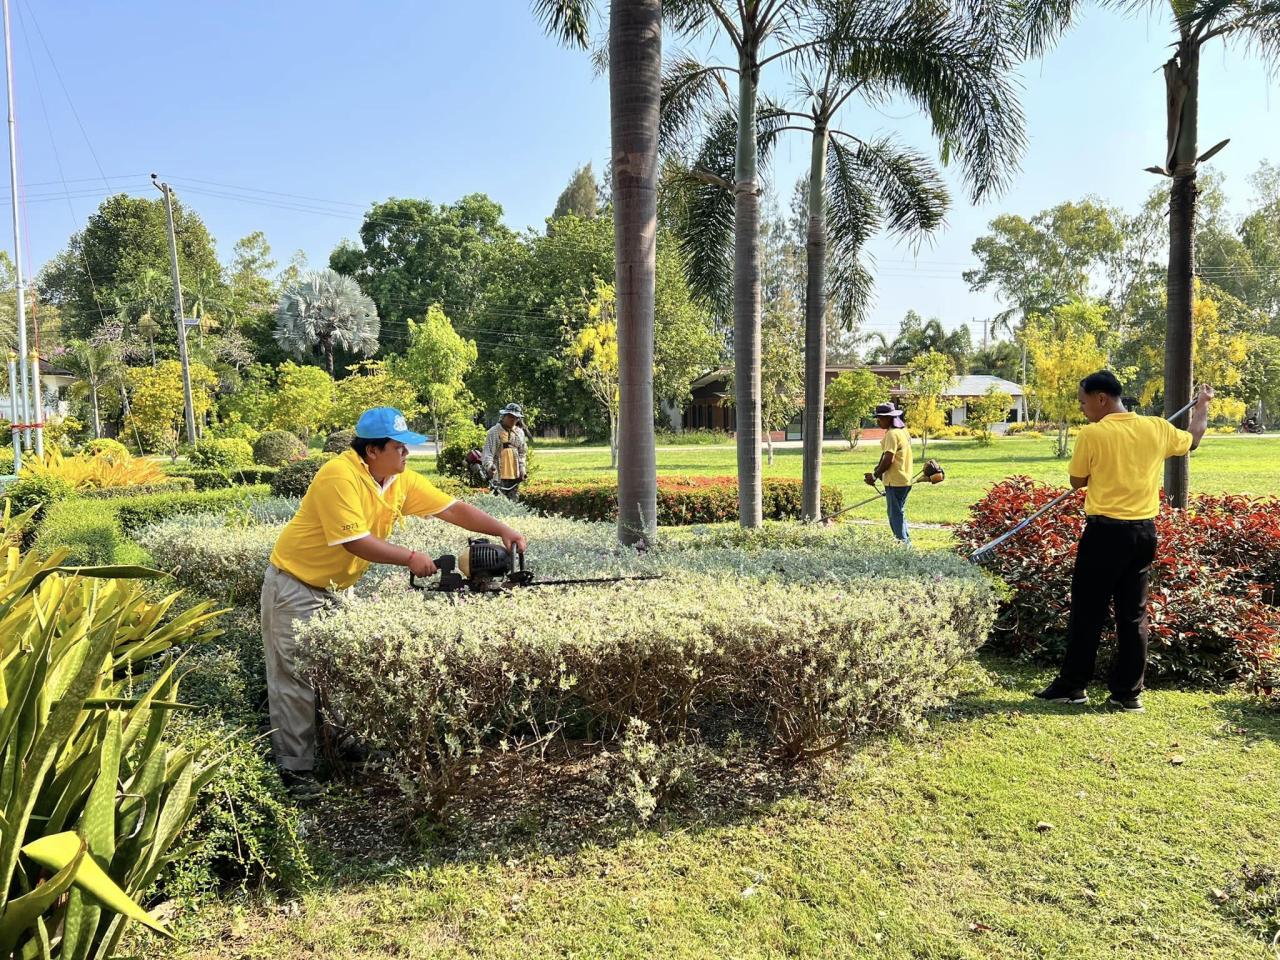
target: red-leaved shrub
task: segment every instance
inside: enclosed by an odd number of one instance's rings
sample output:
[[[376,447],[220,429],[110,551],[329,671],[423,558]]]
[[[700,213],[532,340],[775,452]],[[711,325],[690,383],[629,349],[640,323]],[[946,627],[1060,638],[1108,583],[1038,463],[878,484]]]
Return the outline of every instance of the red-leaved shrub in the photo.
[[[1156,524],[1160,544],[1151,577],[1149,679],[1179,684],[1211,687],[1239,681],[1270,694],[1280,674],[1280,607],[1273,605],[1280,578],[1280,499],[1227,496],[1196,496],[1185,511],[1171,510],[1163,500]],[[1081,493],[998,548],[988,566],[1010,589],[992,633],[990,645],[1004,652],[1057,664],[1065,647],[1072,571],[1084,519]],[[965,554],[1013,526],[1062,491],[1016,476],[992,487],[986,496],[970,508],[970,517],[955,533]]]
[[[661,525],[684,525],[738,520],[738,486],[734,477],[659,477],[657,493],[657,522]],[[617,484],[610,482],[593,482],[581,484],[528,484],[520,492],[521,501],[531,508],[576,519],[595,521],[614,521],[617,516]],[[802,499],[801,481],[792,479],[764,479],[762,492],[763,514],[766,519],[800,519]],[[825,515],[839,510],[843,504],[839,489],[823,486],[821,508]]]

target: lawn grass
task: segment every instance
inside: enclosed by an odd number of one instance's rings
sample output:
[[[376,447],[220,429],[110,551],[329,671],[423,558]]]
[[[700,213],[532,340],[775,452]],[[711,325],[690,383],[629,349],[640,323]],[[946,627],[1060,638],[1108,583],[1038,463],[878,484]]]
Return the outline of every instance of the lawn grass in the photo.
[[[926,523],[957,523],[966,519],[968,506],[979,499],[994,482],[1016,473],[1065,486],[1068,462],[1054,457],[1051,438],[1003,438],[986,448],[971,440],[930,443],[927,455],[940,461],[948,477],[943,485],[917,487],[908,503],[908,519]],[[1280,437],[1209,437],[1191,457],[1191,491],[1214,493],[1231,492],[1259,495],[1280,493]],[[613,478],[607,447],[549,451],[536,459],[535,481],[581,482]],[[848,505],[872,494],[862,479],[878,458],[878,444],[865,444],[855,451],[831,446],[824,451],[823,482],[840,488]],[[736,475],[735,451],[732,447],[709,446],[658,450],[657,461],[659,475]],[[763,466],[764,477],[802,477],[801,449],[776,449],[774,465]],[[884,520],[885,508],[879,500],[846,514],[851,519]],[[435,470],[432,461],[415,458],[413,466],[430,476]],[[914,445],[917,461],[921,460],[919,443]]]
[[[497,848],[462,862],[428,846],[363,865],[359,877],[337,868],[292,911],[259,904],[217,904],[198,927],[208,932],[173,945],[153,944],[157,956],[195,958],[495,957],[670,958],[736,957],[909,958],[1263,958],[1275,955],[1219,901],[1244,863],[1280,864],[1279,715],[1262,713],[1239,696],[1152,690],[1145,716],[1041,704],[1026,696],[1045,676],[992,659],[985,674],[920,734],[871,744],[832,766],[818,790],[793,792],[725,817],[700,820],[695,810],[602,842],[587,836],[567,851]],[[557,831],[533,812],[534,836]]]

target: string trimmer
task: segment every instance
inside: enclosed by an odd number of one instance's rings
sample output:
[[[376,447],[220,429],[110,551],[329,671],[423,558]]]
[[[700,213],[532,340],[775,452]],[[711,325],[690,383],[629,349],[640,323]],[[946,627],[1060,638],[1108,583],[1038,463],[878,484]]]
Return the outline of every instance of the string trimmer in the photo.
[[[911,486],[921,483],[939,484],[945,480],[945,472],[935,459],[928,459],[922,469],[912,481]],[[877,491],[875,495],[867,499],[820,518],[818,522],[828,522],[843,514],[873,502],[878,499],[883,498],[886,494],[885,490],[877,487]]]
[[[636,580],[658,580],[658,575],[640,575],[592,578],[536,579],[531,571],[526,569],[524,553],[510,551],[501,544],[482,538],[468,540],[467,550],[459,557],[444,555],[434,560],[439,574],[439,582],[434,586],[420,585],[414,575],[410,573],[410,587],[428,592],[453,593],[457,592],[486,593],[504,592],[516,587],[534,587],[613,583]]]
[[[1029,526],[1033,522],[1053,509],[1078,491],[1075,489],[1068,489],[1032,514],[1025,518],[1003,534],[980,546],[968,558],[973,562],[982,563],[987,561],[998,547]],[[1172,422],[1185,413],[1197,402],[1193,400],[1174,413],[1164,418],[1168,421]]]

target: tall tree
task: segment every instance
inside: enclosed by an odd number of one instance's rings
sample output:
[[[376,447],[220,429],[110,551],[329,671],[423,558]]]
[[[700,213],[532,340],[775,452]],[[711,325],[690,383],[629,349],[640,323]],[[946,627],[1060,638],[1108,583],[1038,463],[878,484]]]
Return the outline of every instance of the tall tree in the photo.
[[[569,213],[579,216],[590,218],[597,215],[599,188],[590,163],[576,169],[568,184],[558,198],[552,215],[554,219]]]
[[[100,397],[103,390],[111,383],[120,365],[120,353],[118,343],[100,340],[96,341],[72,340],[59,357],[59,362],[77,378],[73,386],[73,394],[82,397],[90,407],[92,428],[95,439],[103,436]]]
[[[920,435],[922,443],[922,457],[926,453],[929,435],[942,427],[945,422],[945,409],[943,405],[943,394],[953,380],[954,372],[952,359],[933,350],[912,360],[902,380],[907,389],[906,421],[908,426]]]
[[[702,292],[718,300],[725,280],[724,253],[732,234],[732,300],[736,435],[740,524],[748,528],[762,525],[761,444],[761,354],[760,197],[761,121],[768,141],[782,123],[777,109],[760,107],[760,77],[765,66],[795,54],[802,44],[795,29],[811,4],[798,0],[748,0],[731,5],[720,0],[665,0],[662,13],[677,32],[689,38],[723,42],[734,53],[730,63],[704,65],[683,56],[672,64],[663,85],[664,136],[674,145],[700,118],[708,118],[705,141],[692,171],[709,186],[710,193],[689,207],[683,240],[691,267],[691,277]],[[720,92],[731,102],[727,113],[711,107]],[[731,94],[725,75],[736,75],[737,91]]]
[[[515,237],[501,221],[502,207],[482,194],[470,194],[452,204],[437,205],[428,200],[392,199],[372,206],[359,231],[360,245],[342,245],[331,253],[329,266],[339,273],[352,277],[376,305],[383,325],[382,339],[387,351],[401,350],[407,341],[407,320],[421,315],[436,302],[463,323],[470,322],[486,282],[487,270],[496,259],[506,256]]]
[[[573,363],[575,376],[586,384],[591,394],[606,413],[609,426],[609,443],[611,455],[611,469],[618,467],[618,421],[620,410],[620,380],[618,331],[615,317],[616,297],[613,285],[597,281],[596,290],[587,307],[587,321],[569,345],[568,353]]]
[[[409,321],[410,343],[403,356],[398,359],[393,369],[414,385],[425,414],[431,420],[437,455],[440,451],[443,428],[458,414],[465,411],[470,395],[465,386],[465,379],[477,359],[477,343],[459,336],[444,309],[434,305],[421,322]]]
[[[788,125],[809,133],[810,167],[807,180],[806,283],[803,508],[805,519],[817,520],[820,510],[828,291],[847,328],[859,322],[872,284],[859,256],[867,240],[882,228],[917,243],[943,223],[949,200],[939,172],[924,156],[886,137],[864,138],[840,128],[841,111],[854,96],[873,104],[900,95],[928,115],[942,150],[960,161],[974,203],[1001,187],[1015,168],[1024,141],[1022,117],[1011,79],[1013,61],[1002,32],[986,10],[970,21],[933,4],[903,4],[898,0],[814,0],[813,42],[796,54],[805,103],[801,110],[788,112]]]
[[[380,327],[377,311],[372,300],[362,292],[352,279],[329,269],[305,274],[297,284],[285,290],[278,307],[275,337],[281,348],[302,360],[316,355],[325,361],[329,375],[333,374],[335,353],[340,350],[352,356],[370,356],[377,350]]]
[[[1174,29],[1173,55],[1163,64],[1166,110],[1166,149],[1161,162],[1146,169],[1170,179],[1168,230],[1169,241],[1164,378],[1164,413],[1169,416],[1190,402],[1193,385],[1195,244],[1198,167],[1229,143],[1224,139],[1201,154],[1198,144],[1200,60],[1204,46],[1219,37],[1257,52],[1273,69],[1280,64],[1280,3],[1270,0],[1149,0],[1143,3],[1118,2],[1123,9],[1168,9]],[[1026,43],[1033,52],[1045,51],[1070,24],[1080,0],[1031,0],[1023,5]],[[1165,461],[1165,490],[1173,507],[1186,507],[1189,483],[1188,462],[1185,456]]]

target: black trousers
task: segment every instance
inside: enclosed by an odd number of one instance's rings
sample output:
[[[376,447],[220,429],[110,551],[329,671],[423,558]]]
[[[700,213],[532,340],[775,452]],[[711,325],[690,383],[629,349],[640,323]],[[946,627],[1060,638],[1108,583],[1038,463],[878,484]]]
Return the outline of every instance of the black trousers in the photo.
[[[1059,679],[1070,688],[1086,688],[1093,679],[1098,648],[1109,610],[1114,602],[1117,644],[1109,681],[1110,692],[1119,698],[1136,697],[1143,689],[1149,634],[1147,608],[1150,568],[1156,554],[1157,538],[1153,521],[1124,522],[1090,517],[1080,540],[1072,580],[1068,643]]]

